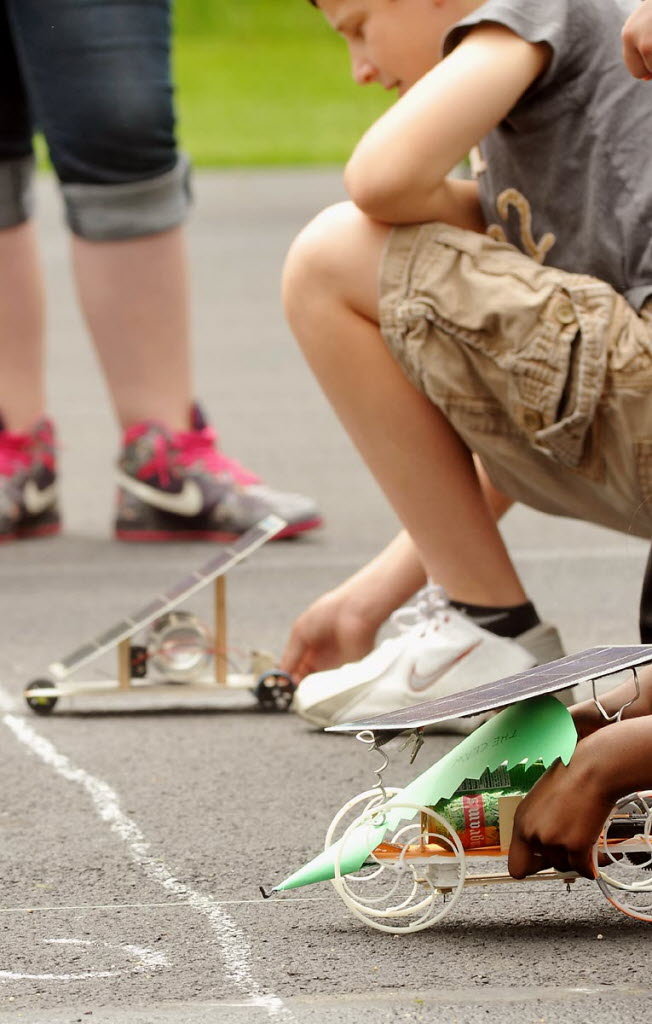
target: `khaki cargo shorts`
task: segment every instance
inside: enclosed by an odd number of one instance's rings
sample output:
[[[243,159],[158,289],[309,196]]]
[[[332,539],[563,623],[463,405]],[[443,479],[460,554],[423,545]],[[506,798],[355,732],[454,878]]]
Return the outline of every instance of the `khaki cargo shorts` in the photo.
[[[596,279],[540,265],[510,245],[479,234],[437,223],[396,228],[391,232],[383,262],[380,287],[380,321],[384,340],[412,382],[440,409],[471,450],[479,455],[494,485],[511,498],[548,513],[582,519],[647,538],[652,537],[652,301],[638,314],[608,285]]]

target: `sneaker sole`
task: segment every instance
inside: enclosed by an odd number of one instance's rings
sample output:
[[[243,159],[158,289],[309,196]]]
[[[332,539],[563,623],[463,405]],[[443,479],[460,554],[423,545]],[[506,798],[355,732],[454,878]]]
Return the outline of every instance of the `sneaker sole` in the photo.
[[[335,724],[332,718],[327,715],[320,715],[314,712],[311,707],[306,710],[298,708],[293,700],[291,710],[303,720],[316,728],[323,729]],[[326,701],[318,705],[318,708],[322,709],[330,707]],[[360,688],[369,684],[364,683]]]
[[[114,533],[115,538],[121,541],[146,542],[201,541],[230,542],[237,540],[242,533],[210,530],[182,530],[133,529],[121,527],[116,527]],[[320,517],[300,523],[289,524],[270,539],[277,540],[289,539],[300,534],[323,526],[323,521]]]
[[[0,543],[11,541],[44,538],[59,534],[61,530],[61,526],[59,523],[43,525],[38,527],[27,527],[18,529],[11,533],[3,534],[0,538]]]
[[[287,539],[311,530],[323,527],[323,520],[320,516],[313,519],[294,524],[289,524],[280,531],[271,539],[274,540]]]

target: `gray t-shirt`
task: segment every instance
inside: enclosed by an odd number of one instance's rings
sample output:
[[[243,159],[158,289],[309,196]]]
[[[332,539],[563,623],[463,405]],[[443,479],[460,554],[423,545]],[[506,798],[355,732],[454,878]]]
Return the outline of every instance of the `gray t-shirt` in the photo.
[[[620,33],[625,17],[638,6],[636,0],[489,0],[451,29],[443,47],[447,54],[464,38],[466,27],[486,22],[503,24],[530,42],[547,42],[553,54],[548,68],[500,124],[481,142],[478,179],[483,210],[492,235],[502,237],[541,261],[577,273],[588,273],[608,282],[637,309],[652,292],[652,85],[632,79],[622,61]]]

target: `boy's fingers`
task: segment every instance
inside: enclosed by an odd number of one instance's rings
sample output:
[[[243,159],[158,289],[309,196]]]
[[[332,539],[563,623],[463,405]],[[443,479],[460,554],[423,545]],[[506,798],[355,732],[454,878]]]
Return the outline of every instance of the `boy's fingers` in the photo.
[[[304,650],[304,644],[296,634],[292,631],[286,645],[280,660],[280,669],[295,677]]]
[[[296,684],[300,683],[307,675],[311,674],[317,670],[317,660],[315,652],[313,648],[306,645],[304,642],[298,641],[294,647],[290,657],[284,656],[280,664],[281,669],[291,675]],[[290,650],[289,644],[286,653]]]
[[[566,849],[559,847],[551,847],[541,851],[535,849],[516,836],[510,847],[508,862],[508,869],[511,876],[517,879],[521,879],[551,867],[561,873],[572,871],[591,880],[595,877],[592,860],[592,852],[591,848],[573,853],[569,853]]]
[[[518,835],[514,835],[511,841],[508,858],[508,872],[514,879],[521,879],[542,869],[547,866],[541,854],[535,850]]]
[[[635,45],[631,44],[625,39],[623,42],[623,59],[626,66],[632,76],[638,79],[647,79],[652,69],[648,67],[646,62]]]
[[[314,659],[310,651],[304,651],[302,656],[297,662],[294,673],[291,673],[295,682],[299,683],[308,675],[312,674],[315,670]]]
[[[594,844],[587,846],[580,850],[575,850],[568,856],[568,861],[573,871],[577,871],[583,879],[596,879],[596,871],[593,858],[594,850]],[[598,859],[598,863],[603,866],[609,862],[609,858],[599,854]]]
[[[583,877],[593,880],[595,876],[592,857],[592,847],[575,853],[569,856],[569,867]]]

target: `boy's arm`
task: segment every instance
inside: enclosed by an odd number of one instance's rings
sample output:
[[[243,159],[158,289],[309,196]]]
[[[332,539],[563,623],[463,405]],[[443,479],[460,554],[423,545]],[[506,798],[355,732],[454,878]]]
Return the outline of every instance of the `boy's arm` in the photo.
[[[580,739],[609,724],[596,706],[592,698],[572,706],[571,713]],[[627,720],[652,715],[652,667],[646,666],[637,670],[640,688],[640,696],[623,711],[623,720]],[[599,697],[601,703],[607,715],[611,717],[627,704],[634,699],[636,693],[634,680],[631,676],[628,680]]]
[[[333,668],[362,657],[372,649],[377,631],[393,611],[409,599],[425,582],[425,574],[416,549],[408,534],[403,530],[382,552],[356,573],[338,586],[319,597],[294,622],[281,662],[281,668],[299,681],[312,672]]]
[[[559,761],[540,779],[518,807],[509,854],[509,873],[517,879],[550,867],[563,871],[573,870],[592,879],[592,850],[607,817],[618,798],[631,792],[652,788],[652,715],[637,719],[613,724],[580,741],[568,766]]]
[[[441,206],[440,215],[436,219],[462,228],[484,234],[487,226],[483,213],[479,195],[479,190],[477,181],[446,177],[438,189],[437,202]]]
[[[456,182],[446,182],[446,176],[473,147],[508,114],[525,91],[547,66],[550,52],[546,44],[531,44],[503,26],[486,24],[473,29],[452,52],[410,88],[363,136],[347,164],[345,182],[352,199],[367,216],[388,223],[412,223],[450,219],[450,200],[461,194]]]
[[[652,0],[645,0],[638,9],[629,16],[622,30],[622,42],[624,62],[632,75],[638,79],[647,80],[652,79]]]

